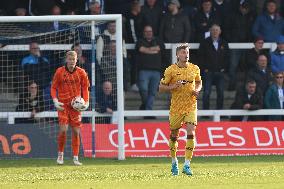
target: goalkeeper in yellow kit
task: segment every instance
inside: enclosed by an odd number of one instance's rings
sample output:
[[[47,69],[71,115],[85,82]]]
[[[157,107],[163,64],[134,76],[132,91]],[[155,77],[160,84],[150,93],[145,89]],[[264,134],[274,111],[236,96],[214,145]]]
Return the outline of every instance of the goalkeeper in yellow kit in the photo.
[[[182,44],[176,48],[177,63],[173,64],[166,69],[163,77],[160,82],[159,91],[161,92],[170,91],[172,95],[171,100],[170,113],[169,117],[170,127],[171,132],[169,141],[170,153],[172,160],[172,170],[171,168],[172,175],[178,175],[179,173],[177,156],[176,156],[178,144],[179,130],[184,124],[186,125],[187,139],[185,149],[185,161],[182,172],[188,175],[192,175],[190,164],[195,146],[195,131],[197,124],[197,97],[202,87],[202,84],[199,67],[189,62],[188,63],[189,53],[189,48],[188,44]]]

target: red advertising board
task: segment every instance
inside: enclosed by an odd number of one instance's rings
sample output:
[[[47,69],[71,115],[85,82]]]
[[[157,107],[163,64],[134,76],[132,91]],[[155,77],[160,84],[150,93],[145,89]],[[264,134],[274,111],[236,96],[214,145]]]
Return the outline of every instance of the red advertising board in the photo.
[[[196,132],[196,147],[194,153],[195,156],[223,156],[246,155],[257,155],[284,154],[284,122],[199,122]],[[125,147],[126,157],[156,157],[169,156],[168,139],[170,132],[167,122],[158,122],[153,123],[127,123],[125,126]],[[118,142],[117,137],[118,132],[117,125],[107,124],[97,124],[96,126],[95,139],[95,153],[96,157],[117,157],[117,146]],[[91,156],[92,144],[90,141],[91,133],[91,125],[85,125],[82,130],[82,134],[84,153],[85,156]],[[183,156],[186,139],[186,133],[185,128],[181,128],[180,132],[178,156]]]

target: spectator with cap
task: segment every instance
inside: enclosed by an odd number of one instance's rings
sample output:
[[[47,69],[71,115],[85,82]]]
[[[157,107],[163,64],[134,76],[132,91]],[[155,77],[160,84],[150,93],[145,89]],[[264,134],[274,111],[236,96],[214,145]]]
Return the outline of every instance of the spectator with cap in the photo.
[[[168,12],[163,18],[161,22],[159,33],[160,38],[163,42],[168,43],[174,43],[189,42],[190,33],[191,29],[190,23],[188,17],[183,14],[179,11],[180,6],[180,2],[177,0],[170,0],[168,6]]]
[[[284,34],[284,21],[282,17],[279,14],[277,10],[277,6],[275,0],[268,0],[266,5],[266,9],[262,14],[257,17],[255,22],[253,26],[252,32],[255,37],[259,36],[263,37],[265,42],[274,42],[276,41],[278,36]]]
[[[180,2],[177,0],[170,0],[168,6],[168,13],[166,13],[161,22],[159,33],[159,36],[161,40],[165,43],[178,43],[189,42],[189,40],[191,33],[191,26],[188,17],[185,15],[180,11],[179,10],[180,6]],[[162,70],[166,69],[171,63],[171,50],[166,50],[164,56],[163,60],[164,64]]]
[[[271,64],[271,68],[273,73],[284,72],[284,36],[282,35],[278,37],[277,42],[277,47],[275,51],[270,54]]]

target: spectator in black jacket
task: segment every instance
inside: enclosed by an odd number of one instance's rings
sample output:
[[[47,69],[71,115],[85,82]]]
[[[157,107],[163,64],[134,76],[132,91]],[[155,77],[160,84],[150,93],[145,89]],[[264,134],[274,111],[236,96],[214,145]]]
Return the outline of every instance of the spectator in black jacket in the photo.
[[[213,23],[214,24],[219,24],[220,26],[220,19],[217,13],[213,10],[212,5],[212,1],[210,0],[202,0],[201,9],[196,15],[194,19],[195,24],[195,28],[196,32],[195,34],[197,42],[200,42],[206,38],[209,37],[210,33],[210,31],[209,30]]]
[[[240,10],[235,13],[228,15],[227,19],[225,18],[223,34],[224,38],[229,42],[239,43],[243,42],[249,42],[253,40],[251,31],[255,16],[251,11],[250,5],[247,1],[243,1],[243,3],[239,5],[239,9]],[[230,50],[231,56],[230,66],[229,70],[230,80],[229,88],[230,90],[234,90],[236,85],[237,71],[238,65],[242,56],[245,51],[246,50],[240,49],[232,49]]]
[[[255,80],[259,90],[261,91],[264,96],[265,93],[272,81],[272,73],[270,69],[269,69],[267,65],[268,61],[267,57],[264,55],[259,55],[257,59],[257,67],[249,71],[246,78]]]
[[[231,5],[234,12],[238,12],[239,11],[239,7],[240,5],[245,3],[246,5],[247,3],[250,8],[250,12],[255,15],[257,15],[257,6],[255,1],[263,1],[261,0],[233,0],[233,1],[231,0]]]
[[[245,85],[245,86],[238,89],[236,94],[235,99],[231,107],[231,109],[235,109],[252,110],[257,110],[262,108],[263,106],[263,96],[261,92],[257,89],[257,85],[255,81],[253,80],[248,80]],[[238,116],[235,116],[231,117],[231,120],[236,121],[253,121],[262,120],[262,116],[242,116],[244,117]]]
[[[177,0],[170,0],[168,7],[168,12],[163,18],[160,26],[159,35],[161,40],[165,43],[176,43],[189,42],[189,40],[191,29],[190,23],[188,17],[183,14],[179,11],[180,5],[179,1]]]
[[[213,0],[213,8],[217,13],[219,15],[220,23],[221,28],[223,29],[224,19],[230,15],[232,14],[233,10],[232,5],[232,1],[230,0]]]
[[[130,14],[126,15],[126,28],[127,38],[124,40],[128,43],[136,43],[138,39],[142,37],[143,30],[141,12],[141,7],[138,1],[133,1],[131,4]]]
[[[150,25],[151,26],[153,30],[154,36],[158,36],[159,28],[163,13],[163,9],[160,5],[159,7],[157,0],[145,0],[145,4],[142,7],[141,13],[142,21],[142,26],[145,27],[146,25]]]
[[[21,112],[31,112],[31,117],[29,118],[20,118],[16,119],[16,123],[35,123],[39,120],[35,118],[36,113],[43,111],[44,111],[44,104],[43,95],[39,90],[39,88],[35,81],[31,81],[29,85],[27,90],[20,94],[19,101],[19,103],[16,109],[16,111]]]
[[[209,109],[210,107],[209,101],[211,90],[212,85],[216,85],[217,93],[217,109],[223,109],[224,89],[224,75],[228,68],[229,54],[228,43],[220,37],[221,30],[219,25],[214,24],[210,29],[210,34],[211,36],[207,38],[200,44],[198,56],[199,58],[199,65],[203,74],[204,87],[203,98],[203,109]]]
[[[243,3],[239,5],[239,8],[237,12],[234,12],[230,14],[225,18],[225,22],[223,32],[223,37],[229,42],[248,42],[253,41],[253,37],[251,32],[252,28],[252,26],[256,17],[256,15],[251,11],[251,7],[247,1],[244,1]]]
[[[257,64],[256,64],[258,56],[261,54],[265,54],[267,57],[268,53],[267,50],[263,49],[263,47],[264,41],[262,37],[258,37],[254,39],[254,47],[246,51],[243,57],[239,66],[240,70],[243,72],[247,73],[249,70],[254,69],[257,67]]]
[[[130,12],[126,17],[126,31],[127,35],[126,39],[126,43],[136,43],[138,39],[142,37],[143,35],[143,30],[141,12],[141,7],[138,1],[133,1],[131,5],[131,8]],[[137,79],[137,64],[135,58],[135,51],[132,50],[127,52],[128,56],[128,59],[130,63],[131,75],[130,82],[131,88],[132,90],[137,92],[138,90],[137,83],[136,85]]]

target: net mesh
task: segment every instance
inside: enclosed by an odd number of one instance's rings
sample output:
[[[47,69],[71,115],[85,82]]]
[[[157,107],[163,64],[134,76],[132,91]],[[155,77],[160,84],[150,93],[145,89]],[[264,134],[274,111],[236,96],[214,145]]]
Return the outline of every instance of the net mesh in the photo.
[[[85,69],[88,75],[91,84],[90,91],[90,107],[88,111],[94,110],[100,113],[110,113],[111,110],[107,109],[105,105],[111,101],[113,108],[113,112],[116,108],[116,95],[114,91],[110,100],[105,94],[109,90],[116,91],[116,67],[115,42],[103,35],[103,31],[107,28],[108,23],[101,21],[96,21],[95,30],[95,34],[96,42],[100,37],[103,41],[102,54],[102,58],[93,67],[92,63],[95,59],[91,38],[91,22],[87,21],[79,22],[59,22],[46,22],[38,23],[34,22],[18,23],[0,23],[0,112],[5,116],[0,116],[0,124],[3,125],[0,140],[0,157],[18,157],[19,154],[23,156],[42,157],[54,157],[57,153],[47,153],[40,151],[36,145],[37,141],[29,141],[33,146],[30,147],[35,150],[25,154],[28,146],[23,145],[7,154],[4,147],[5,139],[9,145],[9,140],[13,136],[13,128],[18,134],[19,128],[23,129],[23,135],[32,136],[38,129],[43,135],[40,139],[38,136],[36,140],[45,143],[41,140],[51,141],[53,151],[56,150],[57,137],[59,128],[58,123],[58,118],[53,116],[58,113],[56,113],[50,94],[50,88],[52,79],[56,69],[61,66],[65,65],[65,53],[72,48],[79,53],[77,65]],[[95,154],[96,141],[94,143],[95,133],[91,134],[94,126],[90,117],[83,117],[82,121],[85,125],[81,131],[81,144],[80,155],[90,156]],[[69,129],[64,153],[68,156],[72,156],[71,137],[71,129]],[[111,123],[111,117],[95,117],[95,124],[102,124]],[[9,123],[16,123],[11,130],[9,126],[6,112],[19,113],[17,118],[9,120]],[[27,116],[20,112],[32,112],[41,113],[40,116]],[[95,82],[92,84],[92,75]],[[97,136],[95,140],[100,140]]]

